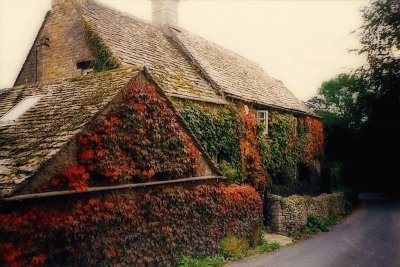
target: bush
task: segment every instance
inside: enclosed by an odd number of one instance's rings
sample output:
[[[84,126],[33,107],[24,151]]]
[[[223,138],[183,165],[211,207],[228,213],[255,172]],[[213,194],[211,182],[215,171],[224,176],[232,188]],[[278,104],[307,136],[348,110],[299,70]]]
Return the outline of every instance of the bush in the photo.
[[[238,173],[237,169],[229,163],[225,161],[223,161],[219,164],[218,165],[219,169],[223,175],[224,176],[226,177],[228,182],[235,182],[236,178],[237,176],[238,178]]]
[[[244,256],[249,249],[250,248],[249,241],[245,238],[237,237],[236,235],[230,234],[229,234],[221,240],[220,244],[222,252],[222,253],[225,257],[234,258],[240,258]]]
[[[185,256],[181,258],[181,260],[177,263],[177,267],[216,267],[223,266],[226,262],[225,258],[221,256],[209,257],[199,256],[201,257],[187,257]]]
[[[328,227],[331,222],[327,222],[312,214],[311,214],[307,216],[306,232],[319,232],[317,231],[327,232],[329,231]]]

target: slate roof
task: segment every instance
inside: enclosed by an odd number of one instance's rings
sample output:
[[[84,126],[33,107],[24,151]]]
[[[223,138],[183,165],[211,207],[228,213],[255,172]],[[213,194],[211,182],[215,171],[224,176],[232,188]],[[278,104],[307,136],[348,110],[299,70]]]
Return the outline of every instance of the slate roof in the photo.
[[[218,93],[222,91],[225,95],[267,106],[309,114],[316,116],[303,102],[299,100],[286,88],[282,82],[270,76],[257,64],[231,51],[184,30],[175,30],[170,27],[173,37],[166,37],[161,27],[157,26],[114,9],[100,4],[92,0],[88,0],[78,4],[77,8],[85,21],[100,35],[112,51],[120,60],[123,65],[133,65],[146,66],[154,75],[159,84],[163,87],[167,94],[182,97],[196,98],[200,100],[216,102],[223,102]],[[205,78],[196,67],[200,68],[205,74]],[[211,83],[217,87],[212,89]]]
[[[208,101],[220,103],[226,103],[217,92],[203,76],[199,72],[179,48],[165,36],[161,28],[108,7],[99,4],[94,1],[89,0],[77,5],[77,8],[83,18],[97,34],[101,37],[108,47],[117,57],[123,65],[128,66],[134,65],[141,66],[146,66],[160,85],[168,95],[183,97],[187,97],[204,101]]]
[[[25,113],[10,126],[0,126],[0,197],[10,193],[37,171],[40,166],[62,149],[65,144],[97,113],[103,109],[111,100],[138,72],[137,68],[127,68],[114,71],[105,72],[83,76],[66,80],[52,84],[44,84],[37,86],[26,87],[20,86],[0,91],[1,100],[0,111],[0,116],[21,99],[27,96],[43,95],[37,104]]]
[[[314,115],[314,113],[301,101],[296,98],[291,91],[288,90],[281,81],[269,76],[259,65],[231,51],[184,30],[175,30],[172,28],[177,41],[182,45],[218,87],[225,95],[273,107],[298,111]]]

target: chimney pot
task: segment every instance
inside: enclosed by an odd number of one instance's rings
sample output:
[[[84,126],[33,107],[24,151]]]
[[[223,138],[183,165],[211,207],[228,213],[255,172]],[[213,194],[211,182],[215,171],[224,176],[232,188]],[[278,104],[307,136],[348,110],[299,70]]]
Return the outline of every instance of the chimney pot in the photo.
[[[178,26],[178,2],[181,0],[152,0],[152,22],[157,25],[163,26],[167,25],[174,26]]]

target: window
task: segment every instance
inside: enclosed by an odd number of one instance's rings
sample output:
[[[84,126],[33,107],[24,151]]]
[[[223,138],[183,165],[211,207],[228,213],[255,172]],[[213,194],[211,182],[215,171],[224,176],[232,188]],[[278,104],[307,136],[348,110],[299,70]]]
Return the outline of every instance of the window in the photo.
[[[80,69],[81,70],[81,74],[84,75],[94,72],[93,68],[91,67],[92,63],[92,61],[88,60],[90,61],[82,61],[77,63],[77,69]]]
[[[42,96],[31,96],[25,98],[12,108],[5,114],[0,118],[0,124],[7,124],[12,123],[16,120],[28,110],[32,107],[40,100]]]
[[[257,117],[258,123],[259,123],[265,126],[264,133],[266,135],[268,135],[268,111],[266,110],[258,110],[257,113]]]

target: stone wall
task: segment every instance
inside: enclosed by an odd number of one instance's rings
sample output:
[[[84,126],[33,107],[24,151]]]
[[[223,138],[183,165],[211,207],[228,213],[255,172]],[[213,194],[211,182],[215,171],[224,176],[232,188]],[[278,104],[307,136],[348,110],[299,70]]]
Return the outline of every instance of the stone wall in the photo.
[[[267,224],[273,231],[283,233],[294,234],[300,230],[307,222],[307,216],[313,214],[320,218],[325,220],[338,218],[344,214],[344,196],[340,193],[334,193],[330,194],[323,194],[316,197],[295,195],[284,198],[280,196],[269,194],[266,199],[266,203],[265,211],[266,209],[265,219]]]
[[[77,62],[86,61],[93,59],[93,57],[85,42],[83,30],[83,22],[73,4],[72,0],[64,0],[53,6],[52,10],[47,15],[33,45],[17,78],[15,85],[18,85],[36,82],[36,71],[37,73],[37,81],[53,81],[66,78],[78,76],[81,74],[81,70],[77,68]],[[45,38],[48,38],[47,46],[43,45]]]

